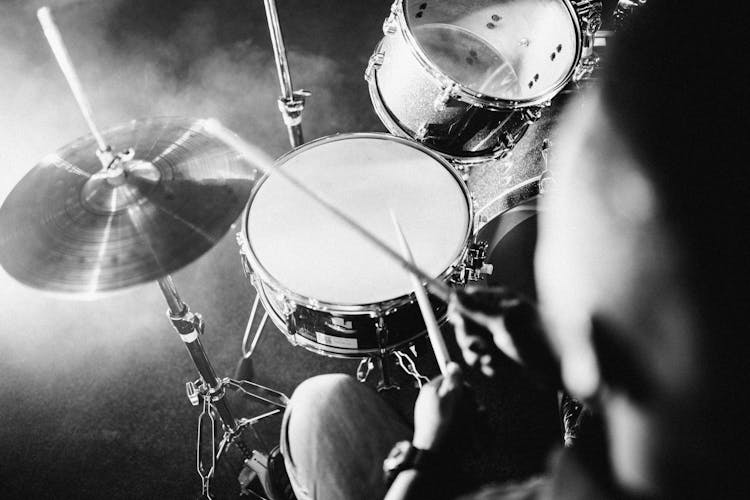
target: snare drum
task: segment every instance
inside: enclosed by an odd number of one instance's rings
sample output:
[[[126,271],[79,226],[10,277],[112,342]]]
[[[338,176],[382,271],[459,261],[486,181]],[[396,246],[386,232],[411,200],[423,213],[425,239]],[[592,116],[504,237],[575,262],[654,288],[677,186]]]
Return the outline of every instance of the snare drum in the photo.
[[[375,50],[365,74],[376,113],[392,134],[417,140],[457,163],[472,163],[502,157],[520,140],[531,122],[540,116],[541,108],[577,74],[600,21],[601,2],[589,0],[504,0],[454,1],[396,0],[383,26],[385,36]]]
[[[252,194],[244,215],[242,233],[238,235],[244,266],[272,320],[291,342],[319,353],[342,357],[361,357],[390,351],[407,345],[426,333],[408,274],[399,265],[359,234],[323,209],[282,177],[271,174],[260,181]],[[279,158],[277,166],[323,197],[394,248],[400,248],[389,211],[394,211],[410,244],[417,264],[434,278],[448,281],[454,273],[462,270],[473,232],[473,207],[466,185],[446,160],[417,143],[385,134],[358,133],[337,135],[308,143]],[[433,306],[438,319],[445,321],[446,305],[436,300]]]

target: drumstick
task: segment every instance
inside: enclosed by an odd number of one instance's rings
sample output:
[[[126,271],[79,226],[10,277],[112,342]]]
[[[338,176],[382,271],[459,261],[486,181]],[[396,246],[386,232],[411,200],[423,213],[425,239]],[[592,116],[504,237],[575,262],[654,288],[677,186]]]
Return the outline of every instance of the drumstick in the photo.
[[[408,272],[414,274],[427,285],[428,290],[435,296],[445,302],[453,305],[456,312],[482,326],[491,328],[491,317],[468,309],[455,299],[455,291],[444,283],[435,279],[420,268],[405,258],[398,252],[310,188],[306,186],[293,176],[274,164],[259,160],[266,157],[265,153],[258,148],[249,144],[237,135],[227,129],[216,119],[207,119],[202,122],[204,130],[236,151],[267,174],[274,174],[284,179],[341,221],[373,244],[399,264]]]
[[[425,289],[422,283],[416,274],[410,272],[410,276],[419,307],[421,311],[432,347],[441,372],[445,377],[448,373],[447,366],[450,361],[450,357]],[[402,249],[403,256],[411,263],[416,266],[413,255],[400,225],[396,217],[395,213],[391,210],[390,214]]]
[[[108,146],[93,120],[93,113],[89,102],[84,92],[79,79],[63,41],[60,33],[52,17],[49,7],[43,7],[37,10],[37,16],[50,47],[64,75],[85,120],[98,145],[99,150],[103,152],[108,151]]]

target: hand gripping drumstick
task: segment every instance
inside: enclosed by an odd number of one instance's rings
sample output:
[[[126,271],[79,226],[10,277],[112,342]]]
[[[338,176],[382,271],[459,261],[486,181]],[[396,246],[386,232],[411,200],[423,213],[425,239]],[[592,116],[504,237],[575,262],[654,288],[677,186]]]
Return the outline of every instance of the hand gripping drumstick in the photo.
[[[441,372],[444,376],[448,375],[447,365],[450,361],[450,357],[426,291],[422,283],[416,274],[410,272],[410,276],[414,290],[427,330],[432,347]],[[391,217],[402,248],[403,255],[411,264],[416,266],[413,255],[400,225],[396,217],[395,213],[391,211]]]
[[[43,7],[37,10],[37,16],[52,51],[67,81],[82,114],[88,126],[98,145],[99,151],[105,153],[109,148],[94,122],[92,110],[63,41],[60,33],[52,17],[49,7]]]
[[[202,122],[204,130],[236,151],[249,161],[258,166],[267,174],[274,174],[284,179],[341,221],[373,244],[399,264],[408,272],[415,275],[427,285],[427,289],[435,296],[448,304],[452,304],[457,312],[482,326],[489,327],[490,317],[467,309],[459,301],[455,300],[455,291],[444,283],[435,279],[418,267],[376,236],[320,195],[306,186],[293,176],[276,165],[257,159],[266,157],[265,153],[256,147],[251,145],[224,127],[216,119],[207,119]]]

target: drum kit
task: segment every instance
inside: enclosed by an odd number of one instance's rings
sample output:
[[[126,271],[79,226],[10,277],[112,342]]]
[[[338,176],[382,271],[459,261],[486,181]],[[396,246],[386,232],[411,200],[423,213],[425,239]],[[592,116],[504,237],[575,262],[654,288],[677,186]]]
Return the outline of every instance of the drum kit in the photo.
[[[250,358],[268,317],[292,344],[329,356],[362,359],[357,373],[361,381],[377,365],[382,389],[391,387],[386,360],[393,358],[418,381],[423,380],[406,349],[433,327],[446,321],[447,303],[454,289],[490,276],[490,282],[502,281],[489,265],[500,238],[535,214],[534,199],[544,192],[547,173],[518,184],[499,198],[501,216],[484,226],[476,216],[472,194],[465,181],[466,170],[506,156],[553,98],[572,82],[587,78],[596,67],[595,40],[601,17],[601,2],[592,0],[395,0],[383,25],[384,34],[364,71],[374,109],[390,133],[345,133],[304,143],[301,119],[307,92],[294,90],[274,0],[264,0],[281,90],[279,106],[293,149],[275,161],[213,120],[158,118],[135,120],[101,132],[48,7],[40,9],[38,18],[91,133],[41,160],[16,186],[0,210],[0,263],[16,280],[41,290],[78,295],[91,295],[157,280],[168,305],[168,317],[186,347],[200,377],[186,386],[192,403],[201,406],[198,441],[198,470],[206,498],[216,462],[230,444],[240,448],[246,463],[270,467],[270,459],[247,446],[240,435],[260,420],[284,410],[288,398],[282,393],[254,383],[218,377],[200,341],[205,322],[183,302],[170,275],[211,249],[242,213],[241,231],[237,235],[243,268],[257,292],[243,342],[243,355]],[[250,418],[236,418],[225,396],[228,389],[269,406],[269,412]],[[417,283],[427,287],[430,303],[420,302]],[[224,438],[215,445],[218,418]],[[260,306],[265,311],[255,326]],[[256,182],[256,171],[266,174]]]

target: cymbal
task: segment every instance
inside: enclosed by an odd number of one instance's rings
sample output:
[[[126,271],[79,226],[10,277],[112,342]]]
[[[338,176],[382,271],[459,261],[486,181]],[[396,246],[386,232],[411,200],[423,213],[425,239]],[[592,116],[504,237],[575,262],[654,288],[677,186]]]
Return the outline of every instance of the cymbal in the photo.
[[[45,290],[74,293],[91,293],[117,289],[160,278],[181,268],[199,257],[217,243],[240,214],[250,195],[255,172],[253,166],[236,153],[203,131],[202,121],[182,118],[156,118],[132,121],[103,132],[103,136],[115,154],[130,149],[113,168],[104,169],[96,154],[97,144],[92,135],[80,138],[43,159],[17,184],[0,209],[0,263],[10,275],[26,285]]]

